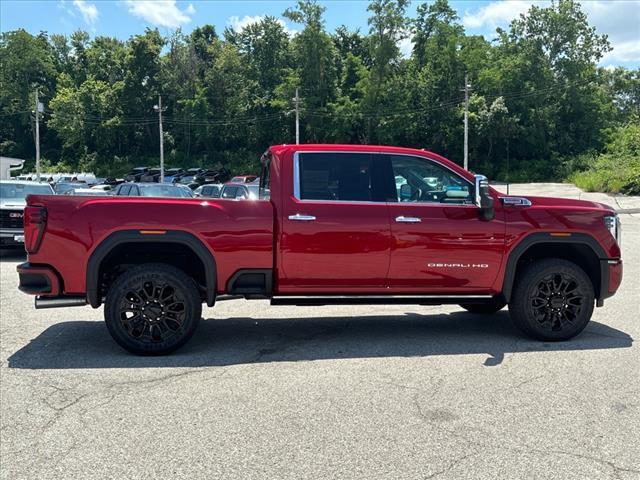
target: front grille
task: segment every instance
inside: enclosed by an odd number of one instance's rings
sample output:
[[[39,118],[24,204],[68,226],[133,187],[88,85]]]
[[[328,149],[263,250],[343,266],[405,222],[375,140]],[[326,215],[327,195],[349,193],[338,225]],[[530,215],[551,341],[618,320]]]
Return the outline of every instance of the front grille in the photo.
[[[19,229],[23,228],[23,217],[24,213],[23,210],[8,210],[2,209],[0,212],[0,228],[8,228]]]

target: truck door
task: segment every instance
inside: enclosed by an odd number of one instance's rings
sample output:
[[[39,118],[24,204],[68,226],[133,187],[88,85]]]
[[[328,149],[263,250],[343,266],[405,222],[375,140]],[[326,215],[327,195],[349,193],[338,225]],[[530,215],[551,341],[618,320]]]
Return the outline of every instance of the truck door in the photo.
[[[377,172],[381,164],[378,156],[367,153],[331,152],[298,152],[293,157],[293,194],[283,202],[281,231],[279,291],[284,292],[322,292],[330,294],[380,292],[385,286],[390,257],[391,235],[387,203],[379,184],[382,178]]]
[[[478,209],[473,201],[473,184],[438,162],[422,157],[403,155],[389,155],[396,197],[388,205],[393,241],[389,274],[389,286],[396,292],[421,293],[479,293],[488,289],[492,286],[500,268],[504,250],[505,228],[501,209],[496,211],[496,218],[491,221],[483,221],[478,218]]]

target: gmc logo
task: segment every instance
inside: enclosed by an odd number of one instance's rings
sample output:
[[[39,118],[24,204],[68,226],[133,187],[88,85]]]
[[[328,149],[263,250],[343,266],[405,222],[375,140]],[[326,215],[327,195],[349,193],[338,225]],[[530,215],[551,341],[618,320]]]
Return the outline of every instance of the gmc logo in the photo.
[[[23,218],[24,214],[20,212],[11,212],[9,215],[10,218]]]

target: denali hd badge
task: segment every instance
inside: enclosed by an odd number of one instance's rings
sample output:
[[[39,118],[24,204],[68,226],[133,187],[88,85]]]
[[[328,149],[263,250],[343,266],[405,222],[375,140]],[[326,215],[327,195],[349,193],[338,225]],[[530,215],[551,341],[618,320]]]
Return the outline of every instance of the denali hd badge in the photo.
[[[428,263],[428,268],[488,268],[489,266],[488,264],[480,263]]]

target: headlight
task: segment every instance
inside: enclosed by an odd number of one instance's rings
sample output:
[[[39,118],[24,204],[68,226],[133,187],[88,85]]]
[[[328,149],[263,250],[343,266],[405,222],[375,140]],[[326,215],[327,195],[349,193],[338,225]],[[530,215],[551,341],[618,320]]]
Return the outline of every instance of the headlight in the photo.
[[[605,216],[604,221],[607,228],[618,244],[619,246],[621,243],[621,224],[618,215],[614,215],[612,216]]]

